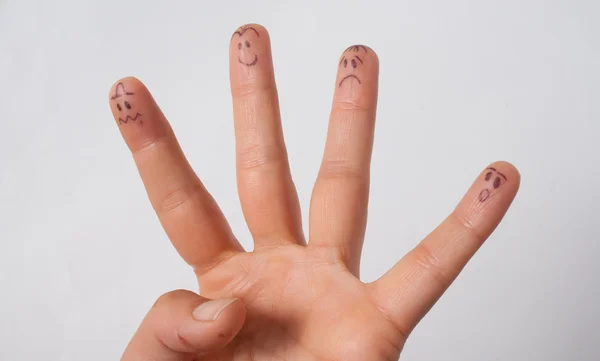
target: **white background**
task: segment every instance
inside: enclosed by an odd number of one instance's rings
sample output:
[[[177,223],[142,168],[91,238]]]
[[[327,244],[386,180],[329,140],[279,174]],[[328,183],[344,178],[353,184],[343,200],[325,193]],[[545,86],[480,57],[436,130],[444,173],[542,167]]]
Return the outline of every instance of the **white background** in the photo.
[[[234,172],[234,141],[228,78],[228,41],[235,27],[252,21],[265,25],[271,33],[284,128],[293,170],[305,216],[323,148],[338,56],[349,44],[364,43],[376,50],[381,60],[379,109],[373,164],[370,213],[361,274],[365,282],[376,279],[447,215],[485,165],[500,158],[514,163],[522,173],[522,187],[506,219],[407,342],[402,360],[597,360],[600,340],[599,194],[600,76],[600,4],[597,0],[411,1],[164,1],[0,1],[0,360],[117,360],[145,313],[160,294],[176,288],[196,289],[195,277],[170,245],[150,207],[128,151],[109,112],[107,93],[114,80],[132,74],[145,81],[170,119],[191,162],[224,211],[245,247],[252,248],[237,197]]]

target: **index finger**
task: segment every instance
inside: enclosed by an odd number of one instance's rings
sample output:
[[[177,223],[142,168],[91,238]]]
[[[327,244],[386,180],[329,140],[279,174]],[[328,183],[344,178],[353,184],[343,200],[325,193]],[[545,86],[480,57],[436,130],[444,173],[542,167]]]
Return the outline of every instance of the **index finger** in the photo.
[[[456,208],[441,224],[379,280],[370,285],[381,308],[404,334],[408,334],[435,303],[460,273],[466,264],[498,225],[504,216],[517,193],[520,182],[520,175],[514,166],[505,162],[498,162],[487,167],[477,179]]]

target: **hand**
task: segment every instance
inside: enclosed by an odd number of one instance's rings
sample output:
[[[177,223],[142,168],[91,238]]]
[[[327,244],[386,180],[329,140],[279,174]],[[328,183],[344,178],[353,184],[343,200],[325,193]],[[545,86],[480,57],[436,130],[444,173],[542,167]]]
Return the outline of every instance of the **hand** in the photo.
[[[308,244],[303,233],[298,199],[290,172],[282,133],[268,32],[260,25],[246,25],[232,35],[230,50],[230,76],[234,110],[238,190],[245,218],[254,240],[254,250],[246,253],[237,241],[217,205],[188,164],[166,119],[143,84],[134,78],[121,79],[110,91],[110,106],[123,136],[133,155],[151,202],[166,232],[182,258],[193,267],[203,296],[212,299],[237,298],[234,309],[222,314],[216,321],[195,323],[191,321],[192,309],[203,300],[193,293],[170,311],[173,317],[161,314],[157,307],[148,314],[155,326],[142,327],[128,348],[124,360],[137,349],[156,350],[143,342],[159,342],[174,360],[397,360],[408,335],[457,276],[461,270],[502,219],[519,188],[519,174],[511,164],[498,162],[485,169],[449,217],[380,279],[367,285],[359,280],[359,263],[366,223],[369,186],[369,170],[373,140],[378,81],[378,59],[373,50],[364,46],[353,46],[345,50],[340,58],[325,152],[311,200]],[[216,338],[218,329],[224,332],[227,344],[198,347],[197,337]],[[245,321],[240,331],[238,322],[244,319],[242,303],[245,307]],[[154,337],[142,336],[144,332],[154,332]],[[160,359],[157,353],[144,359]]]

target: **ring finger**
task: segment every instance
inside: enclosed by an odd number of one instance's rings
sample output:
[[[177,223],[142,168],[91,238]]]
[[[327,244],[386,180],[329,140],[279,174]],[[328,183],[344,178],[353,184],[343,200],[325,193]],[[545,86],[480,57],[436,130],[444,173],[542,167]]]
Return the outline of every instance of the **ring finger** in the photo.
[[[315,184],[311,201],[310,216],[310,246],[326,247],[333,250],[337,258],[341,259],[352,273],[358,276],[360,255],[366,226],[369,189],[370,167],[377,101],[379,65],[377,55],[370,48],[360,45],[354,45],[345,50],[339,62],[335,94],[331,113],[325,150],[318,177]]]

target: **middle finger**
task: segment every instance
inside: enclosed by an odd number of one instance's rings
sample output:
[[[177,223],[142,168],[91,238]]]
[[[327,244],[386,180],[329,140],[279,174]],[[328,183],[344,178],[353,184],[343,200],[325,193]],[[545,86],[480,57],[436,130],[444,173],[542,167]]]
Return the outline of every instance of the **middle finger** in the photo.
[[[230,46],[230,80],[233,99],[238,191],[244,215],[255,242],[255,248],[290,243],[304,243],[298,197],[291,175],[282,130],[276,86],[274,77],[269,36],[266,30],[261,25],[249,24],[241,27],[234,32]]]

